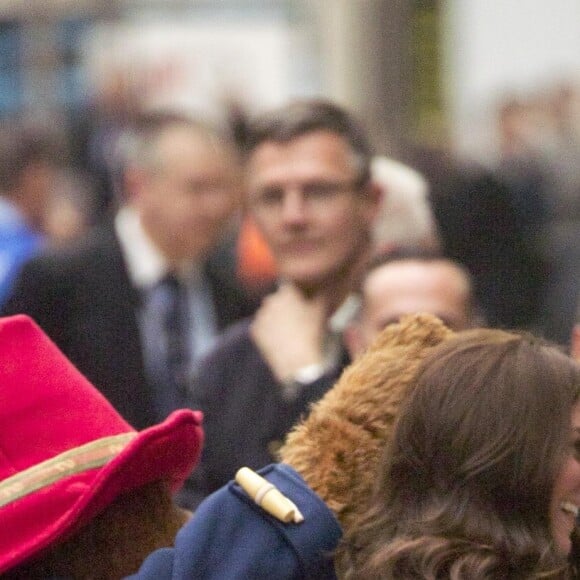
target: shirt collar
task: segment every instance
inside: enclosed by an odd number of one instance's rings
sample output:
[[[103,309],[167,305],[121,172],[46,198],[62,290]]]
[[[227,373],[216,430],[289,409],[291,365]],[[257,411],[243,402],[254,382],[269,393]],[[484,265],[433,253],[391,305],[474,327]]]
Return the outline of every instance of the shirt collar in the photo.
[[[335,311],[330,318],[328,322],[329,330],[334,333],[342,334],[347,327],[352,321],[359,308],[359,300],[354,293],[348,296]]]
[[[138,213],[130,207],[122,207],[115,217],[115,230],[121,246],[127,265],[129,275],[133,283],[139,288],[149,287],[160,281],[166,273],[169,265],[166,259],[143,229]]]

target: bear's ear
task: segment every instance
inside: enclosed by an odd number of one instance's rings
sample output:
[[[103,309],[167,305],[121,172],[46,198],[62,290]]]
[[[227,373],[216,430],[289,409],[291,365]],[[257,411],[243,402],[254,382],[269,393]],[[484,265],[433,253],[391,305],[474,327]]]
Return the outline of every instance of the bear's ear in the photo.
[[[319,402],[312,406],[310,414],[290,432],[280,452],[281,460],[295,468],[335,514],[346,532],[350,523],[363,509],[375,482],[377,465],[386,444],[390,439],[393,426],[400,405],[406,393],[413,388],[417,368],[427,353],[435,346],[455,334],[432,315],[421,314],[406,317],[399,323],[386,327],[366,352],[345,370],[337,383]]]

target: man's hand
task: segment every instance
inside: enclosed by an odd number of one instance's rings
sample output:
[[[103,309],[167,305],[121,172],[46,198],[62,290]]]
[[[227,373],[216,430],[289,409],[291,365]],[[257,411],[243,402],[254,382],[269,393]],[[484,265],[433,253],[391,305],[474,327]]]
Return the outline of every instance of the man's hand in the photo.
[[[251,332],[252,337],[271,369],[275,377],[281,382],[293,377],[298,370],[309,365],[322,363],[324,358],[324,342],[327,320],[327,309],[325,301],[320,297],[307,298],[297,288],[290,284],[284,284],[275,292],[265,298],[252,323]]]

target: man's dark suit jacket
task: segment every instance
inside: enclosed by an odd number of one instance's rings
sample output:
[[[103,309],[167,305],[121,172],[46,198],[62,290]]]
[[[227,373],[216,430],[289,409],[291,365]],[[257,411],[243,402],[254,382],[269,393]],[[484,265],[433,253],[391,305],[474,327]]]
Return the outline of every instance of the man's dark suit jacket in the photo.
[[[111,222],[95,229],[80,241],[65,249],[38,256],[25,265],[11,296],[3,308],[2,315],[21,313],[29,314],[56,343],[66,355],[109,400],[118,411],[138,430],[160,421],[154,410],[152,392],[146,381],[137,313],[141,296],[131,283],[123,256]],[[206,274],[212,288],[218,326],[221,330],[231,323],[252,313],[255,307],[224,269],[209,261],[206,267]]]
[[[221,338],[216,346],[202,362],[200,366],[193,398],[193,407],[204,412],[204,429],[206,436],[201,460],[187,483],[189,490],[198,502],[233,478],[238,468],[243,466],[258,469],[277,459],[277,452],[289,430],[308,409],[312,403],[320,399],[333,385],[350,361],[347,352],[343,350],[337,365],[315,381],[301,389],[293,399],[285,398],[282,385],[278,382],[250,336],[250,319],[234,324]]]

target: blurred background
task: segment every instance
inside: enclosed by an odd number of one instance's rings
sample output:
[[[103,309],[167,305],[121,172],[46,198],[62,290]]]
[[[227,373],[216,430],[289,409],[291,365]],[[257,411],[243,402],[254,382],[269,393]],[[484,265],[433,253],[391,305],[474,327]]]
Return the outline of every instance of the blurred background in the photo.
[[[174,103],[216,116],[272,105],[296,95],[324,94],[356,110],[366,123],[380,152],[398,154],[408,141],[419,140],[452,148],[456,153],[492,162],[499,154],[501,137],[497,111],[510,102],[546,124],[565,105],[578,107],[577,88],[580,76],[580,4],[575,0],[527,0],[524,8],[518,0],[487,1],[481,0],[47,0],[1,0],[0,5],[0,116],[23,114],[75,132],[96,109],[130,109],[138,101],[149,103]]]
[[[370,133],[378,154],[409,164],[426,178],[428,193],[445,253],[463,262],[481,280],[479,294],[484,300],[494,293],[505,312],[496,318],[504,323],[542,329],[562,342],[570,335],[580,282],[580,33],[580,2],[576,0],[393,0],[0,0],[0,120],[43,128],[57,136],[66,152],[66,171],[60,172],[58,192],[47,226],[53,239],[70,239],[108,211],[115,196],[115,173],[119,140],[137,112],[147,107],[166,106],[181,108],[229,125],[242,143],[246,116],[294,97],[320,95],[333,99],[356,113]],[[565,319],[554,323],[561,333],[546,330],[545,323],[535,323],[549,310]],[[521,298],[525,285],[533,296],[534,307]],[[466,168],[478,166],[477,178],[466,177]],[[511,221],[498,219],[511,211]],[[527,313],[512,316],[517,308]],[[475,246],[489,253],[473,252]]]

